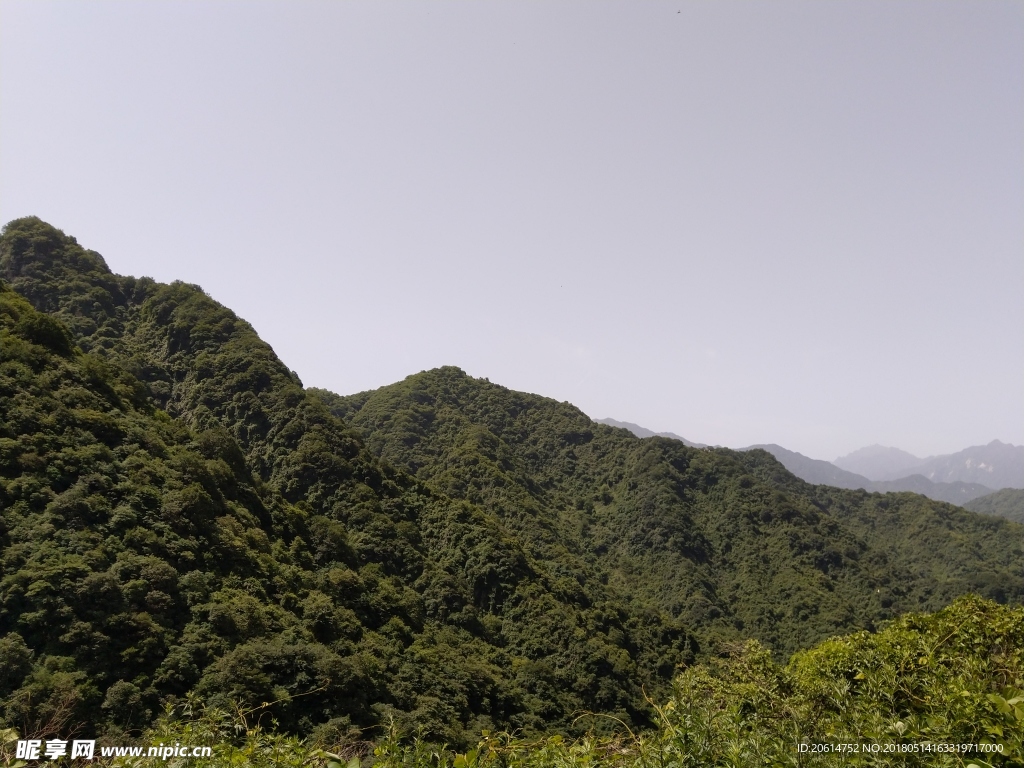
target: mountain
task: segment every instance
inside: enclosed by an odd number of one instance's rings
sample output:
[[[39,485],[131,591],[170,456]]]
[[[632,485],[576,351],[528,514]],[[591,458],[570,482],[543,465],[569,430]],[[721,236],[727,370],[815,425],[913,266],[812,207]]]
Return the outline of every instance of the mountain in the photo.
[[[876,444],[858,450],[836,459],[832,463],[844,470],[861,475],[871,480],[893,480],[913,474],[915,470],[926,461],[898,448],[886,447]]]
[[[678,617],[693,627],[702,649],[743,635],[756,637],[776,649],[794,649],[829,633],[832,626],[868,626],[898,606],[933,599],[936,590],[957,589],[946,579],[971,579],[1000,589],[1023,582],[1011,569],[996,577],[988,560],[994,551],[962,548],[947,526],[966,531],[993,524],[959,509],[910,494],[875,495],[804,483],[763,450],[691,449],[678,441],[657,437],[638,439],[624,430],[595,423],[573,406],[475,379],[454,367],[418,373],[396,384],[350,396],[318,391],[332,412],[361,431],[368,449],[433,488],[494,510],[540,560],[565,551],[631,600]],[[1014,530],[1000,548],[1009,547],[1011,561],[1020,556],[1019,533]],[[923,544],[934,537],[946,543],[937,548]]]
[[[676,666],[694,657],[693,631],[675,617],[627,602],[564,551],[538,561],[495,512],[431,489],[368,452],[361,439],[309,392],[246,323],[195,286],[113,275],[99,255],[35,218],[9,223],[0,239],[0,276],[18,291],[3,288],[0,323],[0,719],[23,730],[75,721],[98,733],[138,727],[161,711],[162,702],[194,693],[222,707],[261,705],[287,732],[369,730],[393,717],[404,731],[459,744],[485,728],[570,729],[579,710],[600,711],[639,725],[649,721],[645,691],[665,690]]]
[[[812,459],[774,444],[747,447],[741,450],[763,449],[775,456],[790,472],[809,483],[829,485],[842,488],[854,489],[858,488],[880,493],[903,492],[917,493],[938,501],[943,501],[960,505],[991,493],[992,489],[976,483],[952,482],[935,482],[921,475],[913,475],[890,481],[872,481],[865,477],[848,472],[827,461]]]
[[[0,239],[0,468],[0,725],[48,737],[78,726],[88,733],[127,734],[147,725],[169,703],[195,695],[216,706],[260,709],[285,732],[325,736],[368,733],[393,719],[404,732],[463,745],[483,728],[578,732],[577,712],[590,711],[642,726],[653,722],[648,696],[666,695],[677,666],[712,657],[743,638],[758,638],[780,657],[840,632],[870,629],[908,610],[935,610],[968,591],[1004,602],[1024,599],[1024,527],[905,493],[881,495],[806,484],[763,450],[696,449],[663,437],[644,438],[594,422],[572,405],[506,389],[449,367],[426,371],[379,390],[346,396],[306,388],[249,325],[195,286],[114,275],[101,257],[37,218],[8,223]]]
[[[659,436],[677,440],[690,447],[706,447],[706,444],[696,443],[692,442],[672,432],[660,432],[656,433],[634,423],[618,421],[610,418],[595,419],[596,422],[610,426],[626,429],[636,436],[642,438]]]
[[[871,484],[870,490],[883,493],[894,492],[907,492],[918,493],[939,501],[943,501],[961,506],[973,500],[992,493],[992,489],[976,483],[967,483],[959,481],[949,482],[934,482],[921,475],[917,474],[891,481],[878,481]]]
[[[874,481],[897,481],[916,474],[936,483],[963,483],[983,486],[990,489],[1013,488],[1024,488],[1024,446],[1014,446],[995,440],[985,446],[973,446],[953,454],[920,459],[896,448],[888,448],[876,445],[860,449],[835,461],[835,465],[852,472],[857,472]]]
[[[855,489],[872,489],[872,482],[867,478],[842,469],[827,461],[813,459],[775,444],[762,444],[748,447],[740,450],[762,449],[770,453],[784,465],[793,474],[811,484],[833,486],[838,488]]]
[[[1024,490],[1008,488],[973,500],[963,506],[972,511],[985,514],[997,515],[1017,522],[1024,523]]]
[[[963,506],[969,502],[992,493],[992,488],[977,482],[951,481],[937,481],[920,474],[901,476],[894,480],[877,481],[822,460],[809,458],[774,443],[747,446],[739,451],[763,450],[775,457],[785,468],[801,479],[814,485],[832,485],[839,488],[861,488],[882,494],[908,492],[921,495],[937,501]],[[910,459],[920,466],[935,460],[918,459],[898,449],[887,449],[878,444],[843,457],[847,466],[869,465],[877,470],[883,466],[910,466]],[[613,419],[600,419],[599,423],[627,429],[639,437],[652,437],[656,433],[630,422],[617,422]],[[971,448],[958,461],[981,461]],[[689,445],[695,445],[670,432],[657,432],[659,436],[674,437]],[[1000,462],[1000,466],[1006,466],[1006,462]]]
[[[1024,446],[1014,446],[995,440],[983,446],[973,446],[951,455],[928,458],[916,471],[934,482],[954,482],[977,483],[996,490],[1004,488],[1024,488]]]

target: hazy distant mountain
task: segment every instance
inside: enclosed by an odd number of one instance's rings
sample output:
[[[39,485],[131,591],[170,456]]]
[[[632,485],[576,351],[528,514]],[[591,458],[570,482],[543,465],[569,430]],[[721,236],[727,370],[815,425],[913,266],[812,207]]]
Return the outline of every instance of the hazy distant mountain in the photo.
[[[934,482],[954,482],[979,483],[996,490],[1004,488],[1024,488],[1024,446],[1015,446],[995,440],[984,446],[973,446],[952,455],[928,458],[916,471]]]
[[[706,447],[706,444],[695,443],[672,432],[655,432],[633,423],[628,422],[624,422],[609,418],[594,420],[599,423],[628,430],[638,437],[642,438],[658,436],[675,439],[680,441],[685,445],[691,447]]]
[[[897,480],[873,482],[868,490],[880,492],[887,492],[908,491],[921,494],[935,500],[948,502],[962,506],[971,501],[991,494],[993,489],[984,485],[959,481],[949,482],[934,482],[919,474],[915,474]]]
[[[1019,522],[1024,523],[1024,489],[1007,488],[976,499],[964,505],[968,509],[975,512],[995,515]]]
[[[936,483],[957,483],[979,484],[994,490],[1008,487],[1024,489],[1024,446],[1014,446],[995,440],[987,445],[969,447],[955,454],[929,457],[922,459],[899,449],[875,445],[860,449],[835,460],[834,464],[848,471],[857,473],[875,481],[900,481],[912,474],[920,475]]]
[[[872,481],[866,477],[844,470],[827,461],[812,459],[774,444],[754,445],[742,450],[760,448],[769,452],[792,473],[809,483],[851,489],[859,488],[874,492],[900,492],[907,491],[920,494],[936,500],[962,505],[974,499],[990,494],[993,489],[976,483],[954,482],[934,482],[919,474],[888,481]]]
[[[907,476],[927,461],[900,449],[875,444],[858,450],[836,459],[833,464],[843,469],[863,476],[871,480],[891,480]]]
[[[849,489],[871,489],[872,482],[867,477],[847,471],[827,461],[813,459],[775,444],[759,444],[739,450],[748,450],[759,448],[769,452],[792,473],[809,483]]]

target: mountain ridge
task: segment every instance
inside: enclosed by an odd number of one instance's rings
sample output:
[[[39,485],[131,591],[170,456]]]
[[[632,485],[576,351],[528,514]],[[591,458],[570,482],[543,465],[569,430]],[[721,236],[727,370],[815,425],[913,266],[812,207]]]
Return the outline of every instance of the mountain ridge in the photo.
[[[994,489],[983,484],[957,480],[939,481],[932,479],[937,473],[933,470],[930,477],[917,473],[890,480],[872,480],[866,476],[849,471],[828,461],[813,459],[775,444],[760,444],[737,449],[743,451],[757,449],[766,450],[778,459],[789,471],[809,483],[827,485],[848,489],[861,489],[882,493],[907,491],[924,495],[935,500],[961,505],[992,493]],[[879,453],[870,449],[877,447],[883,450],[882,456],[891,456],[893,451],[897,451],[899,456],[907,455],[919,462],[916,466],[924,468],[931,462],[940,460],[948,464],[950,458],[954,465],[962,460],[971,461],[980,447],[973,447],[947,457],[932,457],[927,460],[918,460],[910,454],[894,449],[874,446],[866,450],[869,457],[877,457]],[[638,425],[607,419],[600,423],[608,423],[628,429],[641,438],[656,434],[683,440],[670,433],[655,433]],[[996,440],[983,448],[1008,448],[1016,450],[1016,446],[1007,446]]]
[[[445,475],[455,458],[465,456],[465,440],[490,445],[491,461],[504,456],[501,475],[490,480],[485,472],[480,478],[481,487],[462,489],[467,493],[508,493],[509,485],[518,483],[523,494],[534,496],[533,503],[544,504],[543,494],[557,491],[542,482],[540,490],[531,489],[528,477],[517,480],[508,473],[518,455],[543,467],[564,464],[559,483],[574,483],[589,501],[578,509],[578,528],[594,541],[577,549],[600,551],[616,583],[636,581],[636,571],[618,570],[613,561],[628,549],[630,568],[643,561],[643,568],[664,569],[652,584],[679,583],[671,594],[687,593],[702,599],[685,604],[659,603],[664,608],[692,616],[702,611],[732,616],[747,628],[766,623],[752,604],[738,614],[728,606],[736,597],[737,585],[707,582],[699,590],[685,584],[686,574],[700,572],[706,561],[720,574],[745,569],[746,558],[715,566],[713,553],[735,548],[736,542],[714,542],[721,535],[734,536],[753,521],[730,509],[724,498],[704,501],[701,486],[671,474],[632,479],[625,477],[603,479],[590,462],[597,454],[607,459],[634,445],[650,457],[665,457],[641,464],[653,470],[667,458],[673,468],[697,467],[705,461],[732,463],[740,492],[765,480],[782,492],[819,494],[814,504],[827,506],[845,497],[855,506],[870,496],[844,496],[844,492],[826,487],[811,488],[786,471],[768,452],[757,450],[744,453],[723,449],[691,449],[674,440],[652,436],[632,445],[619,429],[608,432],[570,405],[511,391],[482,380],[473,380],[455,367],[417,373],[394,385],[346,397],[321,390],[320,394],[336,414],[343,414],[363,435],[371,449],[391,462],[414,470],[425,479]],[[528,417],[548,423],[565,419],[575,423],[572,456],[562,456],[522,442],[523,431],[514,421]],[[668,505],[656,518],[663,521],[671,518],[681,492],[682,530],[691,531],[666,548],[673,535],[662,533],[639,548],[630,549],[634,526],[645,517],[642,509]],[[639,503],[619,496],[614,488],[644,488],[657,495]],[[848,524],[878,526],[867,517],[844,517]],[[908,494],[897,494],[879,502],[903,504]],[[775,513],[762,509],[762,523],[771,528]],[[830,524],[808,509],[807,523]],[[670,477],[674,490],[655,491]],[[663,601],[666,595],[650,592],[644,598]],[[828,534],[837,541],[845,536],[837,529]],[[615,511],[627,513],[624,521],[616,522]],[[710,504],[698,517],[692,510]],[[732,501],[744,510],[750,502]],[[478,458],[481,467],[487,455]]]
[[[626,429],[638,437],[642,438],[659,436],[678,440],[689,447],[696,447],[698,448],[707,447],[707,444],[692,442],[681,436],[671,432],[654,432],[631,422],[623,422],[610,418],[594,419],[595,422],[619,428]]]
[[[1024,490],[1007,488],[995,492],[989,495],[975,499],[963,506],[968,509],[979,513],[997,515],[1017,522],[1024,523]]]
[[[831,462],[842,469],[865,477],[873,481],[898,479],[911,473],[923,464],[925,460],[898,448],[873,444],[839,457]]]
[[[872,481],[865,477],[847,472],[825,461],[811,459],[777,445],[761,445],[743,449],[761,448],[773,454],[792,472],[808,482],[852,489],[862,489],[878,493],[909,492],[918,493],[938,501],[943,501],[961,506],[965,503],[992,493],[992,489],[976,483],[952,482],[936,482],[918,473],[891,481]]]
[[[1024,446],[1016,446],[993,440],[984,445],[971,446],[951,454],[919,458],[898,449],[874,446],[861,449],[832,462],[853,472],[858,465],[864,469],[860,474],[877,482],[897,481],[912,475],[919,475],[938,483],[976,483],[996,490],[1007,487],[1024,488]]]
[[[97,667],[87,656],[88,647],[60,649],[91,673],[99,691],[77,687],[83,721],[106,717],[103,700],[123,694],[139,702],[135,710],[157,712],[160,697],[197,689],[221,704],[278,701],[271,711],[286,730],[366,728],[392,715],[405,727],[457,744],[482,727],[567,728],[580,707],[607,712],[634,724],[647,722],[642,686],[664,687],[676,665],[692,657],[690,636],[677,621],[632,609],[581,571],[572,586],[527,555],[494,514],[465,502],[455,503],[365,452],[360,437],[327,411],[247,324],[192,285],[119,277],[72,239],[35,218],[9,223],[0,242],[0,276],[48,311],[85,355],[141,384],[156,417],[162,411],[187,434],[224,431],[259,497],[241,522],[225,519],[223,536],[263,563],[245,575],[250,598],[238,594],[233,576],[177,563],[166,543],[164,507],[122,513],[124,519],[152,519],[123,545],[162,562],[171,584],[209,584],[186,606],[191,587],[163,586],[180,618],[160,632],[167,638],[147,667],[121,680],[117,667]],[[76,616],[75,584],[61,582],[51,587],[72,618],[90,632],[106,638],[111,615]],[[62,695],[59,689],[32,683],[31,670],[24,685],[37,685],[28,711],[11,709],[28,694],[12,692],[7,716],[29,718]],[[209,479],[209,489],[175,505],[173,515],[191,520],[211,506],[206,496],[229,498]],[[117,595],[124,591],[115,555],[96,554],[92,578],[109,580]],[[5,514],[21,502],[44,520],[62,498],[59,488],[35,502],[5,496]],[[0,614],[0,630],[20,628],[29,610],[11,603]],[[26,652],[46,663],[48,645],[28,632]],[[540,638],[515,638],[516,627],[547,627]],[[16,489],[28,476],[16,451],[12,471]],[[94,514],[102,525],[113,524],[114,511],[102,505]],[[138,479],[140,498],[164,496]],[[52,466],[59,454],[46,454],[40,467]],[[5,530],[19,530],[19,518],[9,518]],[[126,725],[111,714],[107,727]],[[54,629],[67,633],[66,622],[54,622]]]

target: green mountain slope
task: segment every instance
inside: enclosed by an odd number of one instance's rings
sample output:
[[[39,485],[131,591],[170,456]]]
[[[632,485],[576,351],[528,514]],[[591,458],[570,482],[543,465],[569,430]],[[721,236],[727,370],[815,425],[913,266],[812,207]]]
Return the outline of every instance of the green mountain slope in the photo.
[[[959,481],[947,482],[937,482],[919,474],[883,481],[872,481],[868,477],[848,471],[830,462],[812,459],[776,444],[759,444],[738,450],[762,449],[773,455],[787,470],[808,483],[850,489],[862,489],[879,493],[902,492],[916,493],[938,501],[942,501],[962,506],[974,499],[991,493],[992,489],[983,485]],[[638,437],[653,437],[656,433],[634,424],[601,418],[598,423],[625,428]],[[672,433],[657,433],[658,436],[675,438],[692,447],[706,447],[700,444],[694,444]],[[872,449],[862,449],[870,458]],[[899,451],[877,447],[882,451]]]
[[[980,513],[1000,516],[1017,522],[1024,523],[1024,489],[1007,488],[973,500],[963,506],[972,511]]]
[[[669,613],[692,626],[706,649],[718,638],[754,636],[780,652],[793,652],[838,631],[867,627],[903,611],[937,608],[971,589],[1004,600],[1024,596],[1022,530],[911,494],[879,495],[806,484],[789,473],[768,452],[689,448],[678,441],[659,438],[638,439],[628,431],[597,424],[573,406],[473,379],[454,367],[416,374],[397,384],[349,397],[318,393],[337,415],[364,431],[367,446],[390,463],[404,467],[427,485],[494,510],[537,559],[549,561],[565,551],[636,603]]]
[[[428,372],[381,390],[345,398],[307,390],[246,323],[194,286],[113,275],[100,257],[36,218],[9,223],[0,239],[0,275],[18,293],[4,290],[0,359],[0,718],[28,733],[65,721],[109,729],[138,727],[165,699],[196,691],[211,701],[276,702],[270,710],[286,731],[369,728],[394,715],[405,730],[460,744],[482,728],[569,729],[576,712],[590,709],[643,725],[650,713],[644,693],[666,691],[676,665],[716,650],[722,641],[754,636],[784,654],[840,631],[867,628],[904,610],[932,609],[972,589],[1004,602],[1024,596],[1022,527],[906,494],[880,496],[805,485],[764,451],[702,450],[593,423],[575,408],[472,379],[454,368]]]
[[[792,473],[809,483],[828,485],[839,488],[872,490],[872,482],[865,477],[840,468],[830,462],[812,459],[797,452],[788,450],[776,444],[762,444],[747,447],[739,450],[761,449],[770,453]]]
[[[690,636],[675,618],[636,609],[571,561],[550,564],[532,559],[494,512],[428,487],[367,452],[360,439],[303,387],[247,324],[193,286],[113,276],[101,258],[37,219],[8,224],[0,244],[0,275],[47,315],[7,291],[9,338],[54,338],[51,347],[4,343],[4,365],[12,366],[0,406],[5,453],[2,471],[4,536],[0,632],[9,635],[15,667],[26,672],[0,689],[4,719],[23,728],[46,720],[49,702],[74,689],[74,719],[125,728],[155,712],[161,699],[195,690],[214,700],[277,701],[272,713],[286,729],[367,727],[393,713],[405,727],[457,743],[483,727],[550,728],[570,725],[575,711],[591,709],[643,724],[649,711],[643,692],[665,689],[676,665],[692,656]],[[121,613],[158,630],[122,665],[119,647],[94,655],[118,630]],[[65,367],[89,385],[52,403],[47,398]],[[102,395],[117,385],[134,393],[122,415]],[[81,603],[81,583],[101,585],[96,604]],[[58,669],[64,688],[31,688]],[[68,522],[64,508],[82,506],[84,521]],[[78,458],[79,453],[104,457],[101,469]],[[46,561],[77,563],[72,572]],[[142,632],[124,630],[124,643]]]
[[[284,674],[249,682],[252,694],[275,697],[290,688],[296,693],[333,680],[321,694],[359,696],[362,676],[356,665],[316,643],[291,600],[315,587],[312,576],[279,549],[291,542],[301,551],[297,530],[309,531],[299,515],[266,494],[247,471],[238,446],[222,428],[195,434],[146,402],[145,389],[130,375],[97,357],[78,353],[61,323],[38,313],[5,286],[0,293],[0,505],[2,509],[3,574],[0,583],[0,661],[4,719],[29,730],[43,722],[92,722],[99,712],[119,726],[139,725],[157,711],[156,694],[180,694],[196,685],[209,691],[235,687],[233,664],[257,652]]]

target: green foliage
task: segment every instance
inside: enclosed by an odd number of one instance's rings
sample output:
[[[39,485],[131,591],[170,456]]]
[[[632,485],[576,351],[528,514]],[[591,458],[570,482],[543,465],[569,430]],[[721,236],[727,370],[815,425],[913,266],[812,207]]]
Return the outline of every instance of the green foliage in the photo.
[[[473,379],[456,368],[440,368],[375,391],[347,397],[316,391],[335,414],[362,430],[368,447],[387,461],[412,473],[423,483],[496,512],[531,557],[555,571],[569,563],[579,586],[560,581],[569,594],[597,581],[633,605],[668,615],[694,632],[704,653],[713,653],[719,644],[754,636],[778,654],[788,654],[840,631],[867,629],[908,610],[934,610],[970,590],[1004,602],[1024,597],[1022,529],[909,493],[884,495],[809,485],[792,476],[767,452],[688,448],[679,441],[656,437],[641,440],[624,430],[595,423],[573,406]]]
[[[637,733],[616,722],[616,733],[601,735],[592,731],[572,740],[559,735],[532,738],[485,730],[474,748],[461,751],[403,730],[392,719],[373,745],[356,731],[299,739],[278,734],[266,719],[266,707],[227,710],[204,706],[194,697],[167,709],[138,743],[144,746],[175,743],[213,747],[213,758],[181,761],[181,766],[314,766],[328,768],[588,768],[599,765],[626,768],[773,766],[828,768],[843,766],[978,766],[1022,766],[1024,757],[1024,609],[1010,609],[970,596],[933,615],[908,614],[876,633],[863,632],[831,639],[795,656],[783,667],[754,640],[679,673],[667,699],[657,707],[658,728]],[[120,758],[99,764],[147,768],[163,762],[150,758]],[[591,725],[598,718],[583,715]],[[960,745],[978,745],[967,752]]]
[[[996,492],[973,500],[963,505],[967,509],[978,513],[995,515],[1024,524],[1024,489],[1006,488]]]
[[[285,679],[296,692],[321,685],[346,663],[326,648],[311,644],[295,613],[277,605],[289,591],[311,586],[314,578],[283,558],[273,557],[259,518],[287,519],[288,511],[279,500],[261,497],[243,463],[232,466],[209,450],[217,441],[204,434],[198,437],[139,400],[136,380],[111,364],[81,353],[57,355],[20,334],[36,313],[25,301],[5,288],[0,299],[0,383],[0,436],[6,453],[0,479],[3,543],[0,618],[2,669],[0,710],[7,722],[31,731],[56,732],[67,723],[105,721],[112,727],[135,727],[149,723],[162,696],[184,693],[194,686],[241,697],[263,694],[256,684],[218,683],[221,668],[210,662],[234,658],[250,636],[276,634],[271,650],[300,655],[310,667],[305,676],[277,668],[267,679]],[[269,650],[256,666],[263,669],[278,659]],[[257,618],[247,623],[237,615],[252,605]],[[256,590],[255,597],[229,583]]]
[[[7,288],[3,293],[3,358],[0,367],[0,505],[4,514],[0,630],[21,637],[33,669],[11,635],[12,687],[0,701],[0,717],[28,733],[56,732],[68,721],[114,733],[139,729],[156,716],[162,703],[200,692],[213,707],[274,701],[271,713],[286,731],[304,733],[343,723],[369,728],[387,718],[430,737],[460,744],[481,728],[572,728],[573,711],[602,708],[636,724],[650,715],[642,690],[666,691],[675,665],[689,658],[689,638],[678,624],[610,597],[598,580],[582,589],[570,565],[555,572],[525,553],[514,535],[492,511],[431,489],[374,457],[317,397],[310,396],[245,322],[194,287],[111,276],[100,258],[36,219],[12,221],[0,242],[0,273],[47,315]],[[77,349],[66,349],[24,329],[49,324],[76,341]]]

